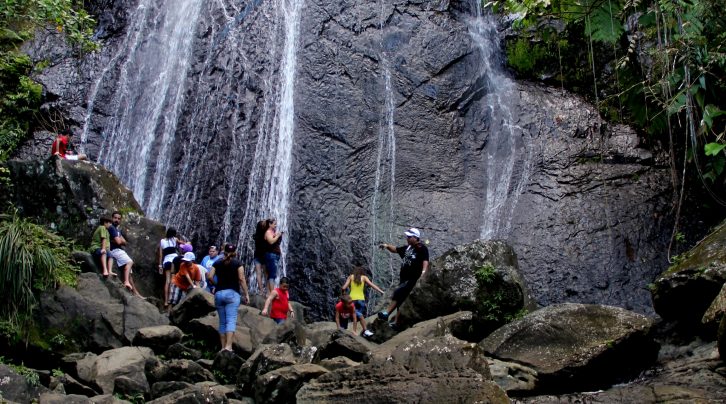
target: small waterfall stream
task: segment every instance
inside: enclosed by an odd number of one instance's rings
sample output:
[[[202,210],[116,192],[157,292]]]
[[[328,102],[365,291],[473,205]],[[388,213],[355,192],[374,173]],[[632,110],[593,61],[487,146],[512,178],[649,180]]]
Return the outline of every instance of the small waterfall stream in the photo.
[[[481,239],[506,238],[511,230],[511,222],[518,199],[527,184],[530,174],[533,156],[530,137],[516,124],[516,100],[518,96],[514,82],[500,68],[500,47],[496,23],[491,15],[483,13],[480,0],[471,0],[473,15],[468,21],[469,33],[481,57],[480,74],[484,75],[488,89],[487,94],[484,99],[490,118],[489,132],[485,149],[486,189],[480,235]]]

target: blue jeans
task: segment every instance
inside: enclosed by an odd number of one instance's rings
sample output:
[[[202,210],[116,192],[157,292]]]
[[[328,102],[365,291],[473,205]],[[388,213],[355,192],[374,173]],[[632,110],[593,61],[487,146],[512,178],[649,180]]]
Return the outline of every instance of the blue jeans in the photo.
[[[280,256],[279,254],[271,253],[267,252],[269,253],[265,253],[265,263],[268,275],[268,281],[277,279],[277,269]]]
[[[241,299],[240,294],[232,289],[225,289],[219,290],[215,293],[215,306],[216,306],[219,318],[219,333],[221,334],[235,332],[236,328],[237,312]]]

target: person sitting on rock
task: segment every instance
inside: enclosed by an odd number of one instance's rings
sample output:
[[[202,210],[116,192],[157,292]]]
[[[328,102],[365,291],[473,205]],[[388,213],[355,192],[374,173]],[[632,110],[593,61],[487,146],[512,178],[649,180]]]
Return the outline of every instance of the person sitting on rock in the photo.
[[[183,255],[179,271],[174,275],[169,295],[169,305],[177,305],[187,294],[191,290],[199,286],[201,279],[201,274],[197,265],[194,261],[196,257],[193,252],[188,252]]]
[[[82,153],[80,154],[75,154],[71,147],[71,140],[73,135],[71,131],[67,129],[62,129],[58,134],[52,145],[51,150],[51,155],[58,156],[64,159],[71,160],[86,160],[86,155]]]
[[[264,316],[268,315],[268,309],[272,308],[269,312],[269,316],[278,324],[280,324],[287,320],[288,314],[294,317],[294,312],[291,304],[289,301],[289,295],[288,291],[289,287],[289,281],[287,277],[282,277],[280,280],[279,286],[272,291],[266,300],[261,314]]]
[[[143,298],[135,286],[132,277],[132,268],[134,263],[133,261],[126,252],[123,247],[127,245],[127,242],[120,229],[120,224],[122,217],[121,213],[118,210],[112,213],[112,224],[109,228],[110,240],[110,246],[111,250],[109,254],[108,268],[111,268],[111,257],[115,260],[118,267],[123,269],[123,277],[124,287],[138,297]]]
[[[346,330],[349,322],[352,318],[353,324],[353,333],[357,334],[357,318],[356,310],[350,295],[344,294],[340,296],[338,303],[335,305],[335,321],[339,330]]]
[[[103,276],[108,277],[109,275],[116,276],[116,273],[110,271],[108,266],[107,257],[109,250],[110,235],[108,230],[112,223],[111,219],[107,217],[100,217],[100,224],[93,233],[90,250],[95,259],[100,260]]]
[[[372,336],[374,333],[367,329],[366,323],[364,318],[366,314],[365,287],[366,283],[368,285],[382,294],[384,293],[382,289],[373,283],[365,274],[365,269],[361,266],[356,266],[354,269],[354,273],[349,276],[342,288],[343,294],[349,286],[350,288],[350,297],[353,301],[355,308],[356,314],[363,330],[363,336],[368,337]]]
[[[392,253],[397,253],[403,260],[401,265],[399,278],[400,282],[398,288],[394,291],[392,299],[386,311],[378,312],[378,317],[384,320],[388,320],[389,315],[394,309],[398,309],[396,315],[394,323],[392,325],[394,328],[399,327],[399,316],[400,308],[402,304],[414,288],[418,279],[427,271],[429,264],[429,254],[428,249],[420,239],[420,231],[415,228],[410,228],[404,232],[407,241],[407,245],[396,247],[390,244],[381,244],[379,247],[387,250]]]

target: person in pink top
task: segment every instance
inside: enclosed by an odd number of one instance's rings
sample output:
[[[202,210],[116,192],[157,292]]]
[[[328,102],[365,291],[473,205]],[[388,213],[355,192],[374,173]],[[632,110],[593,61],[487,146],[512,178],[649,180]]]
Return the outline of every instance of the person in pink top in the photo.
[[[274,289],[270,294],[266,300],[262,313],[263,316],[269,315],[278,324],[283,323],[289,315],[294,317],[294,312],[289,300],[289,296],[288,292],[289,286],[289,282],[287,277],[282,277],[278,288]]]

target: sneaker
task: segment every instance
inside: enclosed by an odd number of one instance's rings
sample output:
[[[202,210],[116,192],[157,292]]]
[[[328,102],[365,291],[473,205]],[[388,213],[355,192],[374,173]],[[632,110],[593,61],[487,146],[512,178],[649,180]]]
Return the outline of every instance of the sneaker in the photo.
[[[400,331],[400,329],[398,325],[394,322],[390,323],[389,322],[389,327],[394,331]]]
[[[378,318],[382,320],[387,320],[389,316],[389,313],[385,311],[382,311],[378,313]]]
[[[364,338],[365,337],[369,337],[375,334],[373,332],[369,330],[365,330],[363,333]]]

